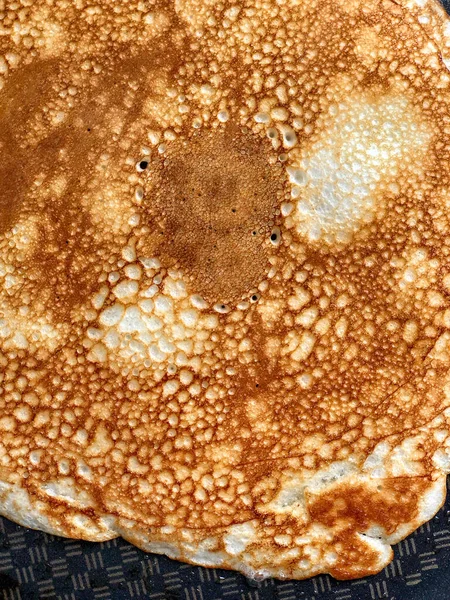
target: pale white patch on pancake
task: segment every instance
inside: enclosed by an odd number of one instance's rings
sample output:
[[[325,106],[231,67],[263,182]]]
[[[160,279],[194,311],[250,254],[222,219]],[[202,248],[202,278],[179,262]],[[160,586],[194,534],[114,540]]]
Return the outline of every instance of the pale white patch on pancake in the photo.
[[[429,250],[425,247],[414,246],[402,256],[397,259],[391,259],[391,264],[397,268],[395,276],[398,281],[398,286],[401,293],[412,296],[417,293],[417,290],[429,290],[438,279],[439,281],[438,273],[440,266],[439,260],[431,256]],[[415,236],[415,230],[412,230],[411,237]]]
[[[140,365],[150,369],[167,369],[169,363],[178,369],[187,368],[198,369],[195,357],[203,348],[204,342],[218,324],[218,318],[215,314],[202,315],[202,310],[195,307],[195,301],[187,292],[181,273],[173,271],[156,284],[149,285],[138,281],[141,272],[139,266],[135,263],[124,268],[125,278],[118,279],[110,294],[97,292],[92,302],[103,309],[99,313],[98,328],[89,328],[86,333],[85,347],[90,348],[88,359],[94,362],[108,362],[121,365],[128,364]],[[176,392],[176,382],[170,381],[165,383],[167,394]],[[142,259],[146,265],[147,259]]]
[[[419,512],[418,519],[423,522],[429,521],[436,513],[439,508],[441,507],[445,500],[447,488],[446,487],[446,477],[438,477],[433,483],[427,491],[421,498],[419,504]]]
[[[51,351],[55,351],[61,344],[69,329],[68,325],[59,324],[57,327],[52,323],[46,315],[37,316],[27,315],[29,313],[21,314],[4,303],[2,310],[2,315],[0,318],[0,337],[3,341],[5,348],[18,349],[26,349],[39,347],[43,347]]]
[[[256,431],[267,431],[270,427],[271,412],[267,400],[260,398],[249,398],[246,403],[246,414],[252,425],[252,428]]]
[[[41,530],[54,535],[60,535],[60,531],[56,524],[52,524],[39,508],[39,505],[33,507],[29,495],[25,489],[10,484],[0,480],[0,504],[3,515],[25,526]]]
[[[398,174],[400,166],[403,170],[414,164],[416,173],[421,171],[420,158],[428,145],[431,135],[406,98],[392,95],[376,98],[362,96],[333,105],[324,119],[318,136],[304,149],[300,158],[288,165],[287,170],[292,186],[292,193],[297,202],[293,217],[297,231],[310,241],[348,242],[356,230],[373,220],[380,209],[379,193]]]
[[[447,448],[446,450],[440,448],[436,450],[433,456],[433,462],[436,467],[442,471],[446,473],[450,473],[450,453]]]
[[[337,482],[350,476],[356,469],[354,465],[349,462],[342,461],[332,463],[326,468],[312,474],[310,472],[298,473],[293,472],[285,474],[281,481],[281,488],[275,499],[268,504],[258,508],[263,512],[272,512],[276,514],[289,514],[300,520],[309,521],[306,508],[305,491],[313,493],[318,493]]]
[[[308,478],[307,487],[309,491],[316,493],[321,491],[345,478],[352,477],[350,476],[356,472],[356,466],[350,462],[344,461],[332,462],[328,467],[315,473],[313,477]]]
[[[363,465],[362,470],[368,473],[373,477],[386,477],[385,461],[391,449],[390,444],[386,441],[382,441],[377,445],[373,451],[366,459]]]
[[[234,556],[242,553],[246,548],[256,537],[255,523],[250,522],[234,525],[228,528],[228,532],[224,537],[225,549],[229,555]]]
[[[193,560],[196,564],[200,564],[209,567],[219,567],[223,564],[226,559],[226,554],[222,552],[214,552],[207,550],[199,549],[193,556]]]
[[[68,33],[62,22],[55,19],[51,7],[40,5],[28,15],[25,23],[21,23],[20,31],[19,35],[24,36],[30,35],[30,29],[35,36],[37,31],[39,32],[39,52],[42,57],[46,59],[54,58],[58,56],[66,49],[69,38]]]
[[[25,488],[18,485],[14,485],[0,480],[0,504],[1,514],[24,526],[43,531],[55,535],[62,535],[61,526],[56,519],[50,518],[45,513],[45,504],[29,494]],[[95,522],[81,513],[70,513],[70,519],[74,534],[83,539],[94,541],[106,541],[114,538],[118,535],[114,530],[110,529],[106,518],[101,517]],[[64,499],[67,503],[67,494]]]
[[[86,508],[94,505],[94,501],[86,491],[87,490],[77,489],[76,481],[72,478],[61,478],[58,480],[45,482],[40,487],[42,493],[52,498],[63,500],[71,506],[74,506],[80,508]]]
[[[423,440],[419,437],[410,437],[407,438],[393,450],[391,458],[391,472],[393,477],[416,476],[424,475],[424,468],[422,460],[424,452],[419,449],[419,445]]]
[[[261,318],[262,322],[267,329],[273,329],[277,324],[283,313],[285,307],[285,303],[282,298],[278,299],[266,298],[262,298],[257,306],[257,310]]]
[[[86,449],[86,456],[103,456],[107,454],[112,448],[114,444],[106,428],[102,423],[97,428],[95,432],[94,437],[92,441]]]
[[[363,472],[368,473],[372,478],[409,477],[415,477],[424,475],[423,458],[424,454],[420,447],[424,440],[423,434],[418,434],[414,436],[407,437],[400,443],[394,446],[385,440],[379,443],[365,461],[362,468]]]
[[[284,483],[280,491],[276,497],[266,508],[267,512],[272,512],[278,514],[288,514],[293,516],[298,519],[307,521],[307,514],[305,504],[304,492],[305,488],[305,481],[294,477]]]
[[[146,546],[146,551],[158,554],[163,554],[175,560],[179,558],[181,553],[175,544],[166,543],[162,542],[149,542]]]
[[[387,543],[381,539],[366,534],[360,533],[356,534],[360,541],[367,545],[369,549],[377,555],[378,555],[378,562],[375,568],[378,570],[380,570],[385,566],[392,560],[393,556],[393,552],[391,546]]]

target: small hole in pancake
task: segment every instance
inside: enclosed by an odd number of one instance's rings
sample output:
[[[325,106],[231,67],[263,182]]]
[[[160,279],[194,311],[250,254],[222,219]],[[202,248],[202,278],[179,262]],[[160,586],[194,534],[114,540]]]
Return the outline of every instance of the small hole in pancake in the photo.
[[[217,312],[223,314],[230,312],[230,308],[228,305],[221,303],[216,303],[213,308]]]
[[[273,229],[272,230],[270,237],[270,240],[273,245],[276,246],[280,243],[281,237],[281,232],[279,228],[277,227]]]

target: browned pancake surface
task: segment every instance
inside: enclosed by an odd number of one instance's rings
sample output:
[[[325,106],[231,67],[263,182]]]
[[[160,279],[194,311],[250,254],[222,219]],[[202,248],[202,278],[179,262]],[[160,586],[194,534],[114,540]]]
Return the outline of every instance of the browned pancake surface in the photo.
[[[68,536],[99,540],[121,535],[145,549],[200,564],[235,568],[253,576],[304,577],[325,571],[343,579],[379,571],[391,558],[390,546],[433,515],[443,501],[449,457],[450,229],[449,221],[450,149],[450,28],[443,11],[432,2],[247,1],[110,2],[24,0],[0,4],[0,511],[20,522]]]

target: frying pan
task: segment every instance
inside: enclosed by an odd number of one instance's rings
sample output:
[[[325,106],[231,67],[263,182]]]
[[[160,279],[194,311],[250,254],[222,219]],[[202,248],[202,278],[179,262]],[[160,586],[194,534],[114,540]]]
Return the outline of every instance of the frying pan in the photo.
[[[119,538],[105,543],[92,543],[60,538],[21,527],[0,516],[0,600],[126,600],[130,598],[138,600],[376,600],[450,600],[450,493],[446,504],[432,520],[394,547],[395,559],[378,575],[351,581],[337,581],[328,576],[320,576],[304,581],[280,581],[271,579],[260,582],[252,581],[237,573],[222,570],[194,567],[171,560],[164,556],[147,554]],[[442,5],[450,15],[450,0],[445,0]]]

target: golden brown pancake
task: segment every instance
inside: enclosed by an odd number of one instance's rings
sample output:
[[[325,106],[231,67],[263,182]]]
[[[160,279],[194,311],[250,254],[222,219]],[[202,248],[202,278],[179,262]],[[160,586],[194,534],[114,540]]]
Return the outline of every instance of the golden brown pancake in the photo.
[[[435,1],[288,0],[119,2],[19,0],[0,11],[0,512],[21,524],[70,537],[96,541],[122,536],[143,549],[198,564],[236,569],[254,577],[304,578],[324,571],[344,580],[378,572],[392,559],[391,546],[433,516],[444,501],[446,473],[450,471],[450,22]]]

